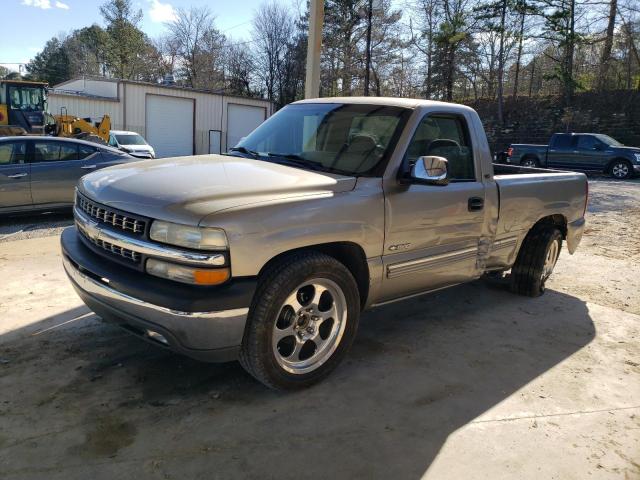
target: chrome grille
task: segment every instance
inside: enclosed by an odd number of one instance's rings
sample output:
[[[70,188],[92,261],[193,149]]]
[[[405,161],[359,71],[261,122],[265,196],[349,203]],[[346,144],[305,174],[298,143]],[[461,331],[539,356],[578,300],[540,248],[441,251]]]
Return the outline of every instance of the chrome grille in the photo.
[[[80,230],[83,234],[83,236],[96,246],[102,249],[129,260],[139,264],[141,258],[141,254],[137,252],[118,246],[112,244],[103,240],[90,238],[90,237],[86,235]]]
[[[138,218],[127,216],[121,213],[118,213],[109,208],[94,202],[79,194],[77,195],[77,207],[83,212],[102,223],[110,225],[120,230],[140,235],[144,234],[147,222]]]

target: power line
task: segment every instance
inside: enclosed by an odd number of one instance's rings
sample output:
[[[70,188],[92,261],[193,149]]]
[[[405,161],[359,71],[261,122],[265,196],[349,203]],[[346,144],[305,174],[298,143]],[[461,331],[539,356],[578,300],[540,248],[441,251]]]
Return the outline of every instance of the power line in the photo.
[[[252,20],[248,20],[248,21],[243,22],[233,26],[220,31],[222,33],[223,33],[236,28],[240,26],[245,25],[252,22]]]

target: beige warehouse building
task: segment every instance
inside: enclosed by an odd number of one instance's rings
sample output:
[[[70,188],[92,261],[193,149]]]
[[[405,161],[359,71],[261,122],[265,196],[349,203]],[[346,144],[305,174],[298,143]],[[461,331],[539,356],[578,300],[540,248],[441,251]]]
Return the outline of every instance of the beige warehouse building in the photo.
[[[134,131],[143,135],[153,147],[159,157],[226,152],[274,112],[270,101],[228,95],[174,86],[124,80],[85,77],[70,80],[54,86],[49,92],[48,107],[51,114],[64,113],[97,121],[106,114],[111,117],[112,129]]]

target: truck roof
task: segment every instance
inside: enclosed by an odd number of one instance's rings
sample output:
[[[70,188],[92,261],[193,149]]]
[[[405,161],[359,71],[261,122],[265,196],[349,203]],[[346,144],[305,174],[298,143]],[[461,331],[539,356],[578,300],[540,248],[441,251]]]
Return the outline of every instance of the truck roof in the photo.
[[[294,104],[317,103],[331,103],[354,104],[384,105],[402,107],[412,109],[419,107],[428,107],[439,106],[448,109],[455,109],[474,110],[469,107],[460,104],[421,99],[385,97],[355,97],[327,97],[311,99],[307,99],[294,102]]]

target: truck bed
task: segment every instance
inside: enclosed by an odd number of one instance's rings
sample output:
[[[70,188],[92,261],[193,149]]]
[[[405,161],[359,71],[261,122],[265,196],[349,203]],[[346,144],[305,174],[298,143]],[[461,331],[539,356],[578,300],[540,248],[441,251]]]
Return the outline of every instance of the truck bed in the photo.
[[[517,175],[526,174],[528,175],[533,174],[556,173],[567,173],[564,171],[544,168],[540,168],[524,167],[517,164],[507,164],[493,163],[494,175],[499,176]]]
[[[494,165],[494,179],[498,188],[499,198],[499,215],[497,229],[497,237],[503,237],[527,230],[541,218],[551,215],[563,215],[566,222],[571,222],[582,217],[585,207],[587,187],[587,179],[585,175],[580,173],[538,168],[529,168],[513,165]]]

